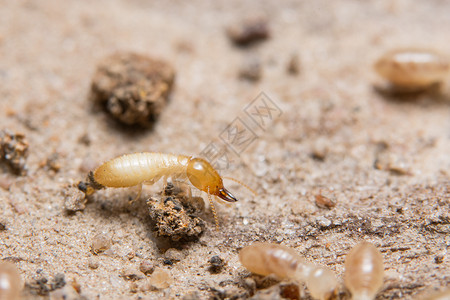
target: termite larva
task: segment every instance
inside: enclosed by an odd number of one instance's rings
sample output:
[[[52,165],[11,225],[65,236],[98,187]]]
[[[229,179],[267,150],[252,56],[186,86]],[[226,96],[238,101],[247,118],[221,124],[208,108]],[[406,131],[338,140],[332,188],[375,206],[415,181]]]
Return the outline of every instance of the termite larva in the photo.
[[[363,242],[352,248],[346,257],[345,262],[345,270],[344,279],[345,285],[351,293],[353,300],[369,300],[374,299],[377,293],[382,286],[384,269],[383,262],[383,258],[379,250],[373,245],[367,242]]]
[[[194,158],[189,156],[157,153],[147,153],[139,153],[123,155],[106,162],[93,171],[89,172],[87,178],[87,182],[80,182],[78,188],[89,195],[100,189],[107,187],[122,188],[126,187],[139,186],[139,191],[135,200],[139,198],[143,184],[149,185],[153,184],[163,177],[166,182],[170,176],[173,180],[182,181],[188,179],[191,184],[198,189],[207,193],[213,212],[216,224],[217,225],[218,221],[212,201],[211,194],[229,202],[234,202],[238,199],[234,196],[224,187],[222,178],[214,168],[205,160],[201,158]],[[236,180],[228,178],[235,181],[248,188],[247,186]]]
[[[333,271],[326,267],[318,266],[305,260],[294,250],[288,247],[281,245],[269,243],[265,243],[257,242],[243,248],[239,254],[239,258],[243,266],[253,273],[266,276],[272,274],[276,275],[279,279],[290,279],[305,282],[312,296],[318,299],[328,299],[333,293],[337,286],[337,280]]]
[[[381,57],[374,65],[374,69],[383,77],[389,81],[395,86],[411,89],[419,89],[427,87],[435,83],[442,82],[450,72],[450,62],[448,58],[434,51],[426,49],[400,49],[389,52]]]
[[[0,300],[15,300],[20,298],[20,293],[23,285],[21,277],[15,265],[11,263],[4,261],[6,262],[0,262]]]

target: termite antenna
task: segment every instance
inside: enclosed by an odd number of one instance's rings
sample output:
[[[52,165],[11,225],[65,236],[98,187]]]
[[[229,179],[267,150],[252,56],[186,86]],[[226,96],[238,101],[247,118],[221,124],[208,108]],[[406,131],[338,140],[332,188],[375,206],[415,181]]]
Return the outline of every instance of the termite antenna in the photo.
[[[240,181],[231,177],[223,177],[223,178],[231,180],[243,186],[249,190],[249,191],[253,193],[255,197],[258,195],[254,190],[247,185]]]
[[[216,231],[219,231],[219,222],[215,208],[211,195],[209,194],[209,190],[208,188],[208,192],[207,194],[208,198],[214,218],[216,227]]]

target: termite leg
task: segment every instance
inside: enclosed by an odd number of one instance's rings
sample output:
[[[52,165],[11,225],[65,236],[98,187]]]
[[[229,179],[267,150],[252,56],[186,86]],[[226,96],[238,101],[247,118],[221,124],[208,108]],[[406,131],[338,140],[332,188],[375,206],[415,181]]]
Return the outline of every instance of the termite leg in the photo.
[[[177,180],[177,178],[172,178],[172,184],[179,189],[180,193],[183,196],[181,197],[186,197],[187,199],[191,199],[192,197],[192,192],[190,187],[188,183],[186,183],[186,181],[179,179],[181,180]]]
[[[134,202],[138,200],[140,198],[142,191],[143,184],[142,183],[138,185],[138,193],[134,199],[130,201],[129,202],[130,205]]]
[[[210,203],[211,209],[213,213],[214,218],[216,227],[216,231],[219,231],[219,222],[215,208],[214,204],[212,200],[212,198],[209,192],[209,189],[207,194],[209,202]]]

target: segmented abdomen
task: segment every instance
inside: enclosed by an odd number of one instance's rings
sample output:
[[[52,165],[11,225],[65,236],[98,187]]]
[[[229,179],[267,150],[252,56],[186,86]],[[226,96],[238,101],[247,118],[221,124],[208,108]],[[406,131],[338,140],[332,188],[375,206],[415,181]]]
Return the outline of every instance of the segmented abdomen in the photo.
[[[155,181],[165,176],[178,176],[186,174],[186,168],[189,160],[188,156],[157,153],[144,153],[146,152],[124,155],[111,160],[98,167],[94,172],[94,179],[100,184],[107,187],[128,187],[137,185],[147,181]]]

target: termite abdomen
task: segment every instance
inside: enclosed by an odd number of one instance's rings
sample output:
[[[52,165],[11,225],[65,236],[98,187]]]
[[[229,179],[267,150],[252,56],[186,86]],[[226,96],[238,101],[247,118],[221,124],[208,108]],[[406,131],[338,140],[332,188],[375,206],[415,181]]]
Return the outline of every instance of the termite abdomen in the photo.
[[[351,293],[354,300],[370,300],[374,298],[382,286],[384,273],[383,258],[379,250],[373,245],[367,242],[363,242],[352,248],[348,254],[345,261],[345,272],[344,277],[345,285]]]

